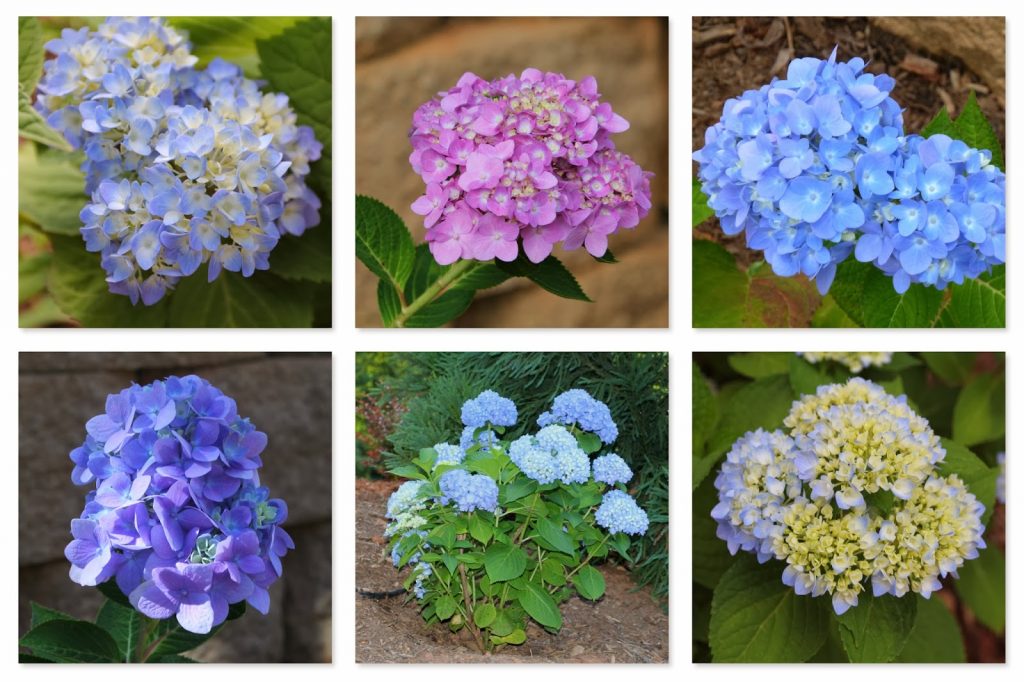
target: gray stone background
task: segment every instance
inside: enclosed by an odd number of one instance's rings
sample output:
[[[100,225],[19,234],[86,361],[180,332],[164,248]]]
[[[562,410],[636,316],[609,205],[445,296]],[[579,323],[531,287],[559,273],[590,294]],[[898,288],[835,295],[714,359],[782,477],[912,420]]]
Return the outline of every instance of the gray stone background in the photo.
[[[71,582],[63,549],[70,539],[69,522],[80,514],[87,488],[75,486],[70,479],[72,466],[67,454],[84,440],[86,420],[104,411],[105,398],[135,382],[145,383],[171,375],[199,374],[237,401],[239,413],[269,435],[260,481],[290,506],[286,527],[297,547],[283,559],[284,575],[271,589],[271,610],[266,617],[251,609],[190,655],[207,662],[330,662],[331,654],[332,479],[331,474],[331,358],[330,354],[179,353],[21,353],[19,363],[19,634],[28,630],[31,600],[91,620],[103,600],[98,591]]]
[[[491,80],[530,67],[562,73],[573,79],[594,75],[604,100],[631,123],[630,129],[614,136],[616,146],[656,175],[651,181],[652,212],[635,228],[612,236],[610,247],[620,262],[613,265],[597,263],[582,249],[568,253],[556,247],[555,253],[576,276],[593,304],[559,298],[519,277],[481,293],[455,326],[475,327],[664,327],[668,325],[669,268],[668,261],[668,22],[666,18],[568,18],[546,17],[490,18],[360,17],[356,18],[356,191],[384,201],[402,217],[417,243],[423,241],[423,221],[409,207],[423,192],[423,181],[410,169],[408,133],[415,109],[440,91],[452,87],[466,70]],[[356,323],[360,327],[380,326],[375,277],[361,264],[357,265]]]

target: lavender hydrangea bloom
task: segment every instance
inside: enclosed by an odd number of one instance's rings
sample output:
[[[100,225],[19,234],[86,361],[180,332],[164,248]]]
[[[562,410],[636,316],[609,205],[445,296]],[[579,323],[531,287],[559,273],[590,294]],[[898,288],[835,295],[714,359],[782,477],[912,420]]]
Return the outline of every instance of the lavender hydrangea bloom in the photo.
[[[320,199],[304,184],[311,163],[320,157],[322,146],[308,126],[299,126],[285,94],[263,93],[256,82],[243,77],[238,67],[217,58],[201,70],[186,38],[160,19],[110,18],[93,31],[66,29],[45,48],[55,56],[45,62],[35,107],[85,158],[86,192],[92,196],[81,212],[81,232],[88,251],[99,252],[110,290],[150,306],[206,262],[210,282],[224,269],[247,276],[269,268],[269,255],[284,235],[299,235],[319,222]]]
[[[604,494],[602,502],[595,513],[596,522],[613,534],[621,532],[631,535],[641,535],[645,533],[649,524],[649,520],[645,511],[637,505],[636,501],[628,494],[620,490],[612,490]]]
[[[230,604],[245,601],[265,614],[269,606],[269,587],[282,575],[281,559],[295,544],[281,525],[287,520],[287,505],[260,485],[261,454],[267,444],[267,436],[237,414],[236,402],[198,376],[167,377],[146,386],[135,385],[108,397],[105,413],[88,420],[86,441],[69,455],[75,465],[72,477],[76,484],[93,486],[80,518],[71,521],[73,539],[64,551],[71,565],[70,577],[79,584],[93,587],[112,578],[138,611],[157,620],[175,617],[184,629],[204,634],[225,620]]]
[[[533,263],[544,261],[559,241],[567,251],[582,247],[598,258],[606,253],[610,234],[635,227],[651,208],[649,180],[652,174],[644,171],[628,156],[616,150],[610,136],[629,128],[628,122],[601,100],[593,76],[574,82],[563,75],[531,69],[488,82],[472,73],[465,73],[454,87],[419,107],[413,116],[410,163],[425,183],[425,193],[412,204],[413,211],[425,217],[426,240],[435,259],[442,265],[465,259],[513,261],[521,249]]]
[[[518,417],[517,409],[513,401],[503,397],[492,390],[485,390],[476,397],[465,402],[461,410],[461,417],[463,424],[467,427],[479,428],[486,425],[506,427],[514,425]]]
[[[598,435],[605,444],[612,444],[618,436],[618,429],[606,404],[594,398],[583,389],[571,389],[559,395],[554,400],[551,411],[543,413],[538,419],[538,425],[562,424],[568,426],[575,426]]]

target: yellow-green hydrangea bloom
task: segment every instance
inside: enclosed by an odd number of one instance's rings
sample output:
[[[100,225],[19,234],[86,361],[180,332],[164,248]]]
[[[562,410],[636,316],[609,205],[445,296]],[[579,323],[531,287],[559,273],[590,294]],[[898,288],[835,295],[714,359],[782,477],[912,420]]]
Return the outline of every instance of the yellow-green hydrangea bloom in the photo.
[[[871,366],[882,366],[888,364],[892,358],[892,352],[800,352],[796,353],[812,364],[829,361],[835,362],[843,365],[856,374]]]

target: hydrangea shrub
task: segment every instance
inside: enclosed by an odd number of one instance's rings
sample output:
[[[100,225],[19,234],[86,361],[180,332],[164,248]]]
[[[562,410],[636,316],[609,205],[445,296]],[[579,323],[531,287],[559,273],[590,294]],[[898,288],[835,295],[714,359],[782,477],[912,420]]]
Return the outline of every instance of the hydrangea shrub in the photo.
[[[629,562],[631,537],[642,536],[650,523],[647,515],[625,488],[633,475],[625,461],[613,452],[604,452],[617,438],[617,428],[607,407],[579,388],[559,395],[534,432],[509,442],[500,438],[506,428],[517,424],[516,405],[490,390],[463,404],[462,419],[469,436],[453,434],[460,444],[442,443],[422,450],[415,461],[392,472],[407,479],[387,501],[385,535],[394,566],[411,569],[403,583],[428,623],[445,622],[454,632],[468,627],[481,651],[525,642],[528,620],[556,633],[563,625],[558,605],[576,594],[587,600],[599,600],[605,592],[604,577],[592,564],[607,558],[612,551]]]

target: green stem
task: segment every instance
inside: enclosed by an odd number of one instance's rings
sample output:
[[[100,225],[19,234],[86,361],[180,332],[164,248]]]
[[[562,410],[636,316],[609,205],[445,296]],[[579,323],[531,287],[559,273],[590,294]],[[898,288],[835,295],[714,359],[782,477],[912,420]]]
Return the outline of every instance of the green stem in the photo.
[[[595,555],[597,550],[601,548],[607,541],[610,536],[606,535],[602,540],[595,548],[594,553],[588,552],[588,556],[579,565],[566,575],[567,582],[569,578],[570,578],[582,568],[590,563],[590,561]]]
[[[430,303],[444,290],[482,264],[478,261],[466,259],[458,261],[428,287],[415,299],[402,307],[402,309],[393,321],[393,327],[403,327],[408,320],[421,309]]]

